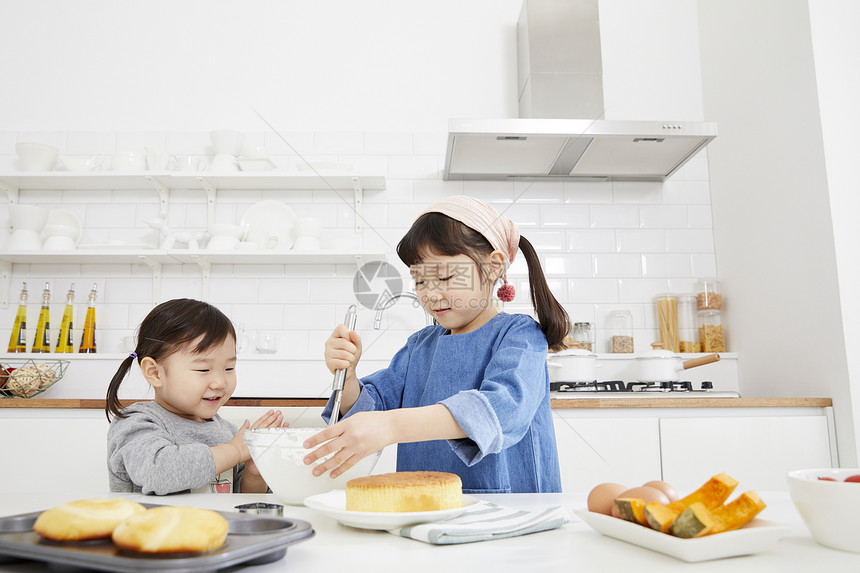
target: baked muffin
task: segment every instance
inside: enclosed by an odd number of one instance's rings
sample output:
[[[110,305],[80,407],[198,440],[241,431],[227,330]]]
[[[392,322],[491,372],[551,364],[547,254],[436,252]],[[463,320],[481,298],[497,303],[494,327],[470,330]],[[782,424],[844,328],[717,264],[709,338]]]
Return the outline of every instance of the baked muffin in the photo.
[[[428,471],[416,471],[412,472],[397,472],[353,479],[346,483],[346,509],[353,511],[376,512],[414,512],[450,509],[462,507],[462,484],[458,475],[452,473]]]
[[[228,524],[226,519],[215,511],[183,506],[160,506],[131,516],[116,527],[112,535],[113,543],[120,548],[129,552],[163,554],[204,552],[219,548],[225,543],[228,531]]]
[[[46,539],[69,542],[109,539],[115,528],[124,520],[133,514],[145,512],[146,508],[142,504],[120,498],[110,499],[88,499],[69,502],[43,512],[37,519],[33,527],[35,532]]]

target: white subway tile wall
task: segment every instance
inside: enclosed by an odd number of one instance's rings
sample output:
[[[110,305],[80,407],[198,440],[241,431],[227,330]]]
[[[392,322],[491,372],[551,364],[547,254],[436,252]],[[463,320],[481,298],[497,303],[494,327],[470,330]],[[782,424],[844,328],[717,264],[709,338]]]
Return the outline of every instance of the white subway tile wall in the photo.
[[[262,133],[247,133],[246,143],[265,146],[280,173],[329,174],[332,168],[352,169],[341,173],[386,176],[385,191],[365,190],[360,233],[356,233],[352,193],[327,190],[219,190],[214,212],[215,223],[238,223],[246,209],[259,200],[274,199],[288,203],[298,215],[320,218],[325,236],[353,245],[356,250],[386,252],[407,290],[412,288],[407,271],[394,254],[397,242],[423,208],[446,195],[465,193],[491,202],[518,223],[540,254],[550,287],[574,320],[597,323],[598,352],[608,352],[607,316],[611,310],[632,310],[636,350],[647,349],[656,336],[656,320],[652,300],[658,292],[690,292],[695,278],[716,275],[706,152],[702,152],[667,182],[523,181],[442,181],[446,133],[376,132]],[[230,316],[247,338],[243,351],[253,351],[253,336],[259,331],[276,331],[279,357],[320,359],[324,340],[354,301],[353,282],[357,268],[347,264],[212,264],[209,300]],[[9,339],[21,283],[26,281],[30,294],[28,316],[32,343],[42,287],[47,281],[52,288],[51,325],[58,328],[66,291],[73,282],[76,289],[75,337],[79,340],[90,286],[98,284],[97,337],[100,352],[125,352],[123,337],[131,336],[154,302],[152,271],[143,263],[107,264],[16,264],[12,266],[8,307],[0,310],[0,336]],[[112,240],[158,249],[159,233],[146,222],[159,216],[158,192],[94,190],[20,190],[19,203],[65,208],[77,213],[84,225],[81,244],[105,244]],[[16,172],[15,142],[46,142],[73,156],[103,156],[105,170],[114,151],[162,149],[169,155],[191,155],[208,163],[214,154],[208,133],[0,132],[0,176]],[[425,324],[426,316],[406,298],[384,313],[382,328],[374,331],[374,311],[362,308],[359,319],[366,357],[385,360],[402,345],[408,335]],[[201,235],[207,226],[207,198],[203,191],[171,190],[167,221],[171,229]],[[203,281],[197,264],[164,265],[159,298],[201,297]],[[533,314],[528,297],[528,273],[520,258],[507,273],[517,290],[516,300],[506,305],[509,311]],[[7,193],[0,193],[0,244],[4,244],[11,231]]]

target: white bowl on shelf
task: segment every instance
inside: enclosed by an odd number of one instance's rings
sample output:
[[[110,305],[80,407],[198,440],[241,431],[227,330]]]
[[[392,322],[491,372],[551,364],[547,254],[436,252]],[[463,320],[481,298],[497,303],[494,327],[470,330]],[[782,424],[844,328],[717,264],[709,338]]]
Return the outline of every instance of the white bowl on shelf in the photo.
[[[210,132],[210,138],[216,154],[227,154],[237,156],[242,153],[245,141],[245,134],[237,131],[222,129],[220,130],[214,130]]]
[[[104,157],[100,155],[94,157],[84,156],[70,156],[64,155],[59,157],[60,164],[69,172],[83,172],[96,170],[101,167]]]
[[[18,156],[18,169],[25,171],[51,171],[55,166],[59,153],[59,149],[53,146],[45,144],[33,142],[20,142],[16,144],[16,152]]]

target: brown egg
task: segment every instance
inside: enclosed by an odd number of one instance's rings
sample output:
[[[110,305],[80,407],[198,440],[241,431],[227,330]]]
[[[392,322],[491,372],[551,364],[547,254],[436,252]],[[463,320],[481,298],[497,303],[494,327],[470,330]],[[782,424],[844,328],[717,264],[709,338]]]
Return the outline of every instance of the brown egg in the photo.
[[[618,498],[627,498],[642,499],[646,504],[655,501],[657,501],[664,505],[670,503],[667,497],[661,490],[651,487],[642,486],[626,490],[615,497]],[[611,515],[615,517],[620,517],[616,505],[613,503],[611,511]]]
[[[587,501],[588,511],[609,515],[614,507],[614,499],[619,496],[622,492],[627,491],[628,487],[617,483],[603,483],[596,486],[590,491]]]
[[[666,482],[658,480],[653,480],[642,485],[645,487],[652,487],[661,491],[669,500],[670,503],[677,500],[681,498],[680,497],[673,486]]]

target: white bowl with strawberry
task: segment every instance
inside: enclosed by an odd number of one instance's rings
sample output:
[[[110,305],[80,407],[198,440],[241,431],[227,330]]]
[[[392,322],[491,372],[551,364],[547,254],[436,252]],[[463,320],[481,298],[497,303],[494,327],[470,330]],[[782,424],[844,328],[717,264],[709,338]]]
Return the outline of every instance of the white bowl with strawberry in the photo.
[[[819,544],[836,549],[860,553],[860,520],[857,515],[860,505],[860,468],[823,468],[796,470],[788,473],[789,493],[794,504],[813,537]]]

